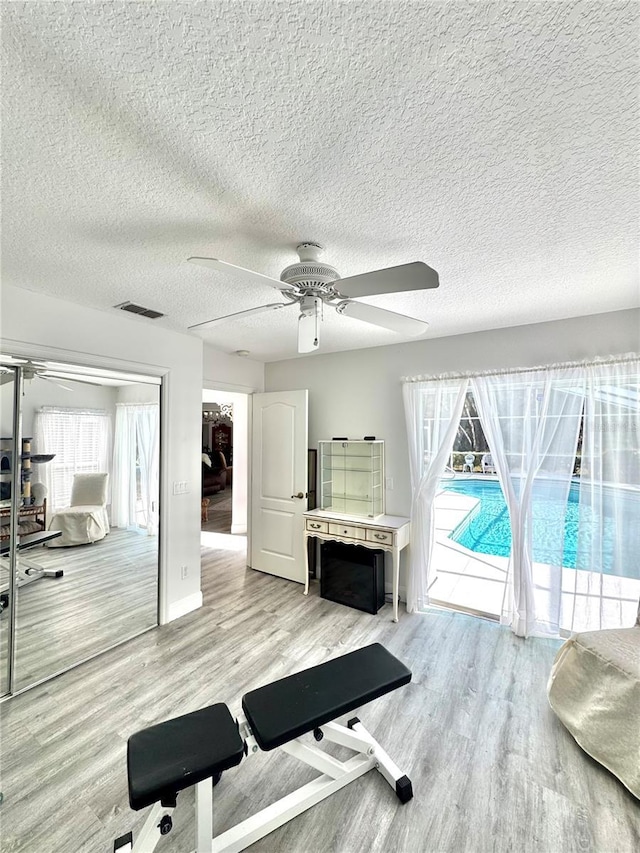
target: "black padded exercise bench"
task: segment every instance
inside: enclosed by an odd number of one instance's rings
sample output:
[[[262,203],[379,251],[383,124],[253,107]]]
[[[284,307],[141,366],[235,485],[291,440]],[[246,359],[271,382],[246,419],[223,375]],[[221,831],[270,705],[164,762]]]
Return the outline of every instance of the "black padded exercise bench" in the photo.
[[[128,740],[128,770],[129,802],[134,811],[154,805],[134,844],[132,832],[114,841],[115,852],[151,853],[162,836],[172,829],[172,814],[179,791],[196,785],[196,853],[237,853],[375,767],[393,788],[402,804],[413,797],[411,782],[355,716],[344,727],[333,720],[410,682],[411,671],[379,644],[373,644],[248,692],[242,699],[243,715],[234,720],[226,704],[219,703],[134,733]],[[316,779],[221,834],[213,838],[213,786],[218,783],[223,772],[241,763],[242,757],[278,748],[321,772]],[[347,761],[339,761],[316,745],[322,738],[352,750],[356,754]],[[311,744],[302,739],[311,732]]]

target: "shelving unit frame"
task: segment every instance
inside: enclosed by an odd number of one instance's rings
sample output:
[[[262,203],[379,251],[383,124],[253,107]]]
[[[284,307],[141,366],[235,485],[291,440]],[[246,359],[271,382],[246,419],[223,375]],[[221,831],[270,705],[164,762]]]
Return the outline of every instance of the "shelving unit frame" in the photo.
[[[319,442],[320,494],[320,509],[349,516],[369,518],[377,518],[385,513],[385,489],[384,440],[328,440]]]

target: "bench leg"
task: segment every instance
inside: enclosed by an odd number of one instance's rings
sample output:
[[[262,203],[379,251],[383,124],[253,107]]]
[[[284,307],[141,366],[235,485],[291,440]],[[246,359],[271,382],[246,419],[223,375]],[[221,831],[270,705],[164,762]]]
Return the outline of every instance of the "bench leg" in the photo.
[[[195,853],[211,853],[212,849],[213,823],[213,778],[209,778],[197,783],[195,793],[196,842],[196,849]]]
[[[47,569],[36,562],[23,556],[19,555],[17,562],[17,571],[18,587],[22,587],[28,584],[45,577],[54,578],[58,578],[63,576],[63,570],[59,569]]]
[[[406,803],[412,796],[411,783],[383,749],[355,717],[347,727],[334,723],[324,724],[319,730],[326,739],[353,750],[357,754],[346,762],[339,761],[314,744],[309,744],[298,738],[281,746],[281,750],[319,771],[321,775],[316,779],[223,833],[213,838],[212,853],[238,853],[369,771],[376,768],[396,792],[401,802]],[[240,717],[238,721],[241,735],[247,742],[249,756],[259,751],[245,717]]]
[[[213,853],[238,853],[265,836],[331,795],[373,768],[375,764],[371,758],[359,755],[342,764],[342,771],[337,779],[324,774],[220,835],[213,838]]]
[[[19,561],[19,566],[18,587],[24,586],[36,580],[44,578],[58,578],[63,577],[63,570],[59,569],[46,569],[37,564],[32,562],[26,563],[26,561]],[[22,569],[20,562],[28,568]]]
[[[161,837],[169,832],[172,826],[171,816],[174,810],[170,807],[165,807],[157,802],[152,808],[141,830],[137,835],[134,844],[132,832],[115,840],[114,845],[114,853],[152,853]]]
[[[44,577],[55,578],[59,578],[63,576],[63,570],[59,569],[46,569],[37,563],[19,556],[17,562],[17,569],[16,574],[18,588],[22,587]],[[1,565],[2,573],[8,575],[8,559],[3,556]]]
[[[354,718],[349,724],[349,729],[369,743],[373,751],[377,769],[395,791],[398,797],[403,804],[409,801],[413,795],[411,782],[408,778],[393,761],[388,754],[370,734],[358,719]],[[329,726],[336,726],[336,724],[329,724],[325,727],[325,736],[330,737],[326,730]]]

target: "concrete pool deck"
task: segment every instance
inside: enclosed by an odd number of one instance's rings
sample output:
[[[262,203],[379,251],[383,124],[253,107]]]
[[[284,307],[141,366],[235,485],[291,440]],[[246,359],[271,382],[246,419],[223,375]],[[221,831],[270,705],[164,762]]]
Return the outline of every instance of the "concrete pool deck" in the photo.
[[[436,577],[429,590],[430,602],[498,619],[502,609],[509,558],[473,552],[449,538],[450,534],[479,503],[478,498],[442,489],[437,494],[434,502],[436,537],[433,558]],[[563,611],[568,613],[575,607],[575,630],[586,630],[597,626],[588,624],[588,611],[599,611],[601,603],[605,627],[610,619],[611,627],[621,624],[634,625],[640,594],[640,580],[580,570],[565,568],[562,572]],[[543,598],[548,597],[551,575],[559,570],[547,564],[534,563],[537,593]],[[456,476],[455,481],[471,480],[484,482],[497,481],[497,477],[489,475]]]
[[[451,491],[443,490],[437,493],[434,504],[435,514],[436,539],[433,556],[436,578],[429,591],[431,602],[498,617],[501,612],[507,573],[508,557],[480,554],[471,551],[449,538],[450,534],[479,503],[477,498]],[[487,476],[464,478],[485,481],[497,479]]]

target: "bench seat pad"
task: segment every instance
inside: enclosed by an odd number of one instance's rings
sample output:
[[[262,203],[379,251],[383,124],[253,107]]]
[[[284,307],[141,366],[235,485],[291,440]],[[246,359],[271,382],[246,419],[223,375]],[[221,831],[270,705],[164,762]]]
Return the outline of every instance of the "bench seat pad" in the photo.
[[[138,732],[129,738],[127,759],[128,771],[129,801],[132,809],[138,810],[161,800],[173,798],[180,791],[240,763],[244,753],[244,744],[235,721],[225,703],[218,703],[205,708],[161,723]]]
[[[272,750],[411,681],[411,671],[380,644],[373,644],[271,683],[244,695],[241,705],[261,750]]]

